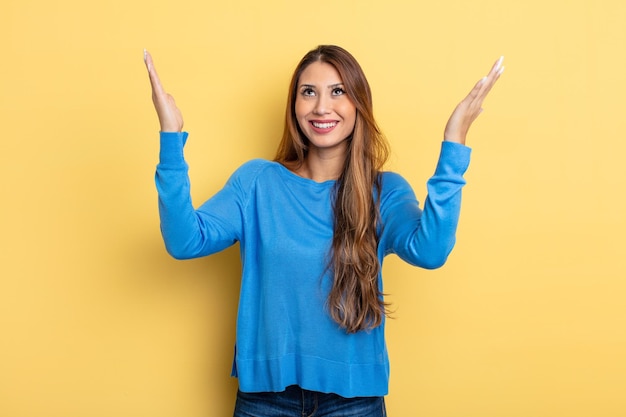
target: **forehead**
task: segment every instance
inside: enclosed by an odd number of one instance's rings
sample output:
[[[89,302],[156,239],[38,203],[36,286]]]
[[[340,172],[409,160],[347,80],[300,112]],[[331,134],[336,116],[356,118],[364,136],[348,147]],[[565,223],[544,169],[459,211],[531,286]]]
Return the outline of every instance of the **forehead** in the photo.
[[[310,85],[329,86],[344,83],[338,72],[334,66],[326,62],[316,61],[307,66],[300,75],[299,85]]]

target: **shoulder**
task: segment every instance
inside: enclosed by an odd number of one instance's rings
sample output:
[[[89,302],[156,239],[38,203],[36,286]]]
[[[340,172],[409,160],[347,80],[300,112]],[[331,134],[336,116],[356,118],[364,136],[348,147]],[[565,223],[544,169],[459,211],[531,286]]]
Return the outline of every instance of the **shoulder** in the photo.
[[[245,162],[236,169],[233,174],[233,177],[253,178],[257,177],[261,174],[268,171],[275,170],[277,163],[272,161],[267,160],[258,158],[259,159],[253,159]]]
[[[404,177],[397,173],[389,171],[385,171],[380,174],[381,188],[381,192],[383,195],[387,193],[392,192],[395,190],[399,190],[411,189],[411,187],[407,180]]]
[[[272,166],[276,164],[275,162],[260,158],[256,158],[245,162],[241,164],[237,171],[253,171],[263,169]]]
[[[282,166],[276,162],[263,159],[252,159],[239,166],[232,174],[228,182],[237,184],[245,190],[249,190],[250,188],[254,187],[257,182],[261,180],[268,180],[274,175],[278,174]]]
[[[388,204],[391,201],[401,198],[415,199],[414,191],[406,179],[398,173],[387,171],[380,173],[381,186],[380,195],[382,205]]]

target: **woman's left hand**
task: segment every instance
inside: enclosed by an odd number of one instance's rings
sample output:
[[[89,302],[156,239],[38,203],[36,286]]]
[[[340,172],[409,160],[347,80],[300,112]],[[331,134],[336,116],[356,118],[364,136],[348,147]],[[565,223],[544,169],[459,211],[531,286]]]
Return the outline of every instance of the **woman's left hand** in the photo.
[[[458,104],[447,123],[444,132],[444,140],[464,144],[466,139],[467,133],[471,125],[483,110],[482,103],[489,92],[504,70],[502,65],[503,57],[501,57],[496,62],[491,69],[488,75],[476,83],[474,87],[467,96]]]

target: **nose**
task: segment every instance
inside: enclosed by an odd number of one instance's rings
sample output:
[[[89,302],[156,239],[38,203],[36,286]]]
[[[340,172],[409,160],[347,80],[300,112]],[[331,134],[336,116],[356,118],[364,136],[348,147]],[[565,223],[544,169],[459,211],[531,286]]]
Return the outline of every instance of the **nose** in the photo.
[[[331,105],[330,100],[327,94],[320,94],[315,104],[315,106],[313,110],[314,114],[321,115],[327,114],[331,112],[330,111]]]

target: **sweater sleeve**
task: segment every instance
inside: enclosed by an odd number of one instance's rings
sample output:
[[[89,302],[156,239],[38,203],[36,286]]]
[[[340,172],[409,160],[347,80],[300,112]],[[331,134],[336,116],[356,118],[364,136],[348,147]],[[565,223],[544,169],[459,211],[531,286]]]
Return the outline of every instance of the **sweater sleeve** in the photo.
[[[233,244],[240,239],[243,221],[243,195],[238,176],[234,174],[220,191],[198,209],[194,209],[191,198],[188,166],[184,159],[183,150],[188,134],[184,132],[180,133],[171,133],[161,132],[159,162],[156,171],[155,180],[157,189],[161,231],[167,251],[176,259],[186,259],[204,256],[220,251]]]
[[[398,174],[389,174],[384,177],[381,198],[381,219],[383,226],[381,237],[381,245],[385,255],[394,253],[410,264],[430,269],[438,268],[444,264],[455,243],[456,235],[461,203],[461,191],[465,183],[463,176],[468,167],[471,150],[466,146],[450,142],[443,142],[439,160],[434,174],[427,183],[428,194],[422,210],[409,184]]]

